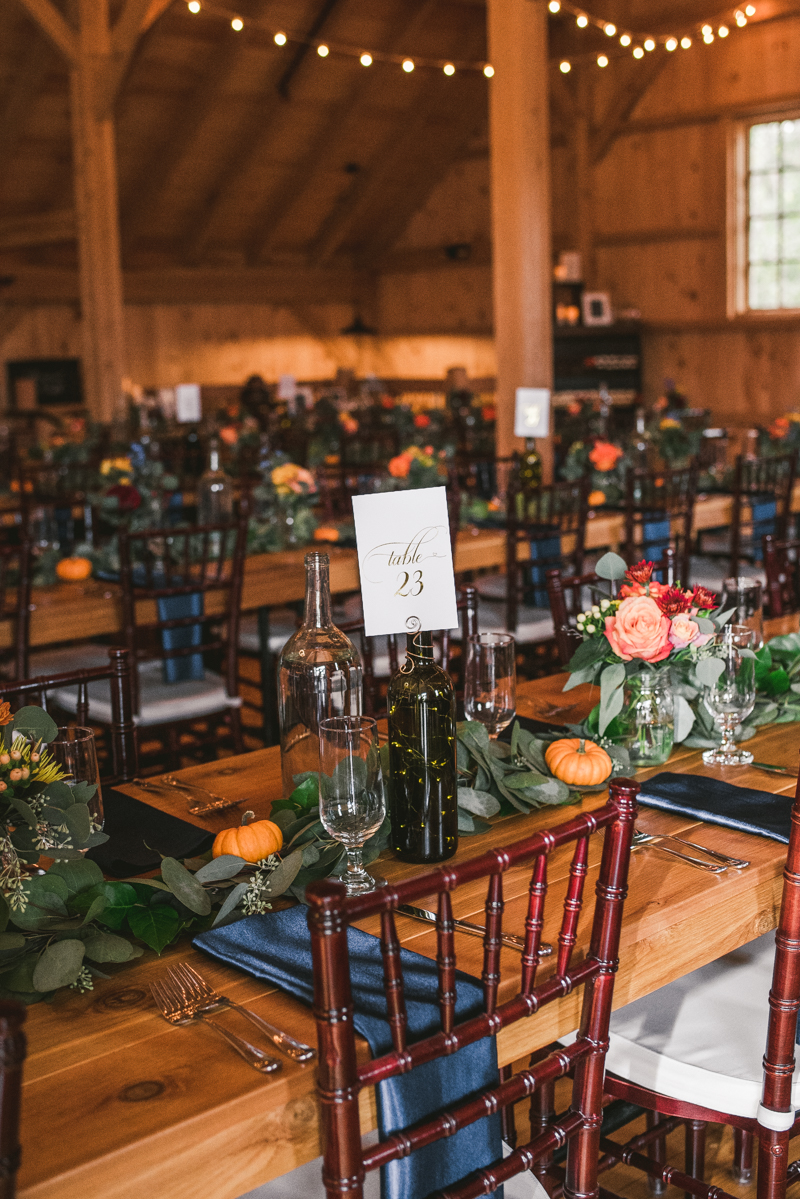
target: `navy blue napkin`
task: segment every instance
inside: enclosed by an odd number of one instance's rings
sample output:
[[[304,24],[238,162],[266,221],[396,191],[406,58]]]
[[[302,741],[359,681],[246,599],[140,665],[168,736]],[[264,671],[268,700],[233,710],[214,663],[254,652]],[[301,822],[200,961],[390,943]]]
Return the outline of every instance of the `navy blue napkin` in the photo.
[[[697,818],[712,823],[754,834],[788,844],[793,795],[782,795],[741,787],[713,778],[662,772],[641,783],[641,791],[637,799],[641,804]]]
[[[762,558],[762,538],[766,535],[774,535],[777,515],[777,502],[774,497],[766,495],[752,496],[750,503],[752,527],[749,542],[749,550],[755,561],[760,562]]]
[[[671,532],[671,524],[669,516],[662,512],[654,512],[645,514],[642,524],[642,539],[641,552],[644,559],[655,561],[660,561],[670,544]],[[661,580],[666,583],[667,579]]]
[[[200,592],[157,599],[158,620],[162,621],[179,619],[192,616],[202,617],[204,613],[204,595]],[[163,677],[165,683],[202,680],[204,676],[203,656],[200,652],[196,654],[174,657],[165,657],[163,663]],[[202,644],[202,623],[161,630],[161,642],[164,650],[181,649]]]
[[[214,834],[111,788],[103,787],[104,829],[110,840],[86,852],[86,856],[100,866],[105,874],[120,878],[143,873],[159,866],[162,855],[180,858],[202,854],[211,846]]]
[[[546,585],[547,570],[560,568],[562,563],[562,555],[561,536],[557,526],[545,526],[540,529],[535,529],[530,542],[530,557],[532,564],[529,579],[533,589],[532,597],[534,606],[548,608],[549,600]]]
[[[254,916],[196,936],[192,944],[218,959],[277,985],[310,1006],[313,1001],[312,959],[306,907],[300,906],[261,916]],[[499,1084],[495,1038],[488,1037],[447,1057],[417,1067],[409,1073],[381,1082],[377,1088],[379,1126],[382,1138],[447,1108],[478,1091]],[[423,1199],[475,1170],[502,1159],[500,1114],[480,1120],[457,1133],[382,1168],[382,1199]],[[386,998],[380,939],[351,927],[348,934],[355,1029],[367,1040],[374,1057],[392,1050],[391,1032],[386,1015]],[[401,948],[410,1041],[419,1040],[440,1030],[437,969],[435,961]],[[459,971],[457,975],[456,1015],[459,1022],[484,1011],[481,982]],[[502,1198],[502,1187],[495,1194]]]

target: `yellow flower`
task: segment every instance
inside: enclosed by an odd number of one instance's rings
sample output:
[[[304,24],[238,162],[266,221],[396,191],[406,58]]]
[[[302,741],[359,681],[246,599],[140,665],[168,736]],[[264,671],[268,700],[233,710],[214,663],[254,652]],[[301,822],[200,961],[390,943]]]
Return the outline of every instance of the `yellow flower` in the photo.
[[[675,429],[680,429],[681,425],[679,421],[672,418],[663,418],[660,422],[660,430]]]
[[[588,504],[593,507],[603,505],[606,501],[606,495],[602,490],[597,489],[592,491],[591,491],[588,497]]]
[[[800,422],[800,412],[791,412],[787,414],[787,418],[789,421],[797,423]]]
[[[102,460],[100,467],[100,473],[105,476],[109,474],[113,470],[127,473],[131,473],[133,468],[129,457],[118,457],[113,459],[109,458]]]

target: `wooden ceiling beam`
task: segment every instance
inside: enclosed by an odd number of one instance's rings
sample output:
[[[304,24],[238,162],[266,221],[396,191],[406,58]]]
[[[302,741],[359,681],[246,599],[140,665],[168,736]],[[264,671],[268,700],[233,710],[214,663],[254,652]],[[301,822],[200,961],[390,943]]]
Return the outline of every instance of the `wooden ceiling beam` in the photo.
[[[22,58],[14,78],[11,90],[5,104],[0,110],[0,162],[5,170],[24,131],[34,103],[42,85],[53,64],[54,58],[49,42],[45,41],[35,32]]]
[[[0,220],[0,250],[31,247],[75,240],[77,233],[77,225],[75,209],[68,209]]]
[[[19,2],[30,16],[70,63],[78,62],[78,36],[50,0],[19,0]]]
[[[648,60],[635,66],[627,79],[619,88],[599,129],[594,131],[591,141],[591,158],[593,166],[598,166],[603,160],[624,128],[631,115],[646,93],[670,61],[668,55],[655,55]]]
[[[265,130],[269,130],[277,113],[286,103],[287,69],[278,81],[274,93],[266,104],[254,105],[251,116],[231,138],[228,152],[217,169],[216,176],[196,217],[194,227],[185,244],[183,260],[187,265],[196,265],[201,261],[219,213],[227,198],[229,184],[238,180],[245,174],[263,146],[262,137]],[[340,0],[325,0],[312,25],[314,32],[307,35],[316,37]],[[298,59],[296,66],[290,66],[292,78],[304,59]]]
[[[320,34],[328,18],[338,4],[340,0],[323,0],[311,25],[307,30],[305,34],[306,41],[302,43],[296,48],[288,65],[279,79],[277,86],[278,93],[285,99],[289,99],[289,90],[290,84],[312,47],[309,43]]]
[[[328,115],[305,153],[288,173],[276,192],[270,194],[265,204],[254,216],[252,226],[257,231],[248,247],[247,260],[253,264],[266,261],[274,247],[279,225],[282,219],[300,194],[309,187],[312,177],[324,161],[329,161],[337,151],[337,137],[380,90],[380,80],[373,72],[364,71],[340,102],[330,108]],[[416,0],[409,8],[403,27],[397,31],[384,49],[384,53],[399,53],[418,30],[440,0]],[[252,158],[263,152],[260,142],[253,147]]]
[[[107,112],[111,110],[116,102],[135,53],[145,32],[166,9],[172,0],[126,0],[113,29],[111,37],[111,57],[107,67],[103,90],[103,105]]]

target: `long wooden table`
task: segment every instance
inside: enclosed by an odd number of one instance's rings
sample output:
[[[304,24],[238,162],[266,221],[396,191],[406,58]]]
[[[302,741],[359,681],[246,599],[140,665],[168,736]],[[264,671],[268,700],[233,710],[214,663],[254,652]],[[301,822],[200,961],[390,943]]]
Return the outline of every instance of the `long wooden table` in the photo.
[[[22,1131],[23,1156],[19,1194],[26,1199],[139,1199],[150,1192],[162,1199],[232,1199],[320,1154],[314,1066],[285,1061],[278,1075],[263,1079],[205,1027],[170,1027],[156,1012],[148,987],[172,961],[190,960],[216,987],[308,1042],[315,1039],[311,1010],[268,985],[211,961],[183,942],[158,958],[149,952],[82,996],[70,991],[29,1010]],[[638,826],[646,831],[689,832],[693,840],[752,862],[747,870],[711,876],[650,849],[633,852],[614,1005],[620,1007],[776,926],[786,848],[775,842],[643,807]],[[232,798],[241,797],[261,817],[280,793],[279,752],[268,749],[181,772]],[[501,1064],[512,1063],[578,1026],[579,996],[573,994],[501,1033],[497,1045]],[[562,695],[563,675],[521,686],[518,705],[519,714],[557,721],[581,719],[598,696],[588,686]],[[793,791],[794,780],[745,768],[711,770],[703,766],[699,752],[677,748],[667,767],[674,772],[719,777],[776,794]],[[458,856],[469,857],[565,819],[573,808],[502,819],[485,835],[462,839]],[[800,725],[781,725],[761,730],[752,744],[761,760],[796,766],[800,744]],[[529,880],[521,869],[506,874],[504,928],[522,932]],[[545,936],[556,936],[566,881],[568,855],[554,851],[549,871],[550,887]],[[230,814],[202,819],[188,815],[182,796],[153,797],[130,786],[127,791],[212,831],[234,822]],[[397,918],[402,943],[434,958],[435,934],[414,921]],[[482,918],[483,891],[478,886],[462,888],[453,895],[456,916]],[[477,939],[457,937],[458,967],[480,976],[482,948]],[[519,954],[502,950],[503,999],[514,993],[519,974]],[[384,854],[380,870],[391,879],[418,871]],[[376,1126],[374,1095],[368,1091],[361,1094],[364,1128]],[[588,944],[588,916],[580,923],[576,953]],[[586,892],[589,897],[600,858],[595,845]],[[606,800],[604,794],[585,797],[581,810],[594,809]],[[235,1013],[228,1013],[232,1028],[253,1032]],[[376,921],[366,921],[362,927],[377,933]]]

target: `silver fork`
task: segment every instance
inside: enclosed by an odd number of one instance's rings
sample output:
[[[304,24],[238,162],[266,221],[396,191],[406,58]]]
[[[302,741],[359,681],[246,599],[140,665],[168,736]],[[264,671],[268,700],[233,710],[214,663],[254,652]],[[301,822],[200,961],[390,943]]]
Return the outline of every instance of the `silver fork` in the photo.
[[[195,1019],[201,1019],[221,1036],[252,1066],[260,1072],[266,1074],[274,1072],[281,1068],[281,1062],[237,1036],[202,1012],[192,1009],[185,1004],[182,997],[171,980],[150,983],[151,991],[156,1003],[165,1019],[174,1025],[185,1025],[193,1023]]]
[[[718,874],[726,871],[729,867],[724,864],[717,864],[694,857],[662,844],[659,836],[636,831],[633,836],[633,848],[644,847],[650,847],[675,857],[697,868],[711,873]]]
[[[238,1010],[266,1035],[275,1047],[294,1060],[300,1062],[309,1061],[315,1057],[316,1051],[310,1046],[299,1041],[266,1021],[254,1012],[236,1002],[220,994],[186,962],[169,967],[168,973],[180,990],[187,1004],[202,1012],[215,1010],[220,1007]]]
[[[151,779],[135,778],[131,781],[137,786],[145,790],[166,791],[180,790],[190,796],[194,793],[198,792],[209,797],[211,801],[205,805],[187,798],[187,807],[189,812],[194,815],[204,815],[239,805],[248,801],[226,799],[196,784],[187,784],[170,776],[166,776],[162,779]]]

